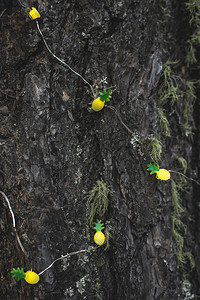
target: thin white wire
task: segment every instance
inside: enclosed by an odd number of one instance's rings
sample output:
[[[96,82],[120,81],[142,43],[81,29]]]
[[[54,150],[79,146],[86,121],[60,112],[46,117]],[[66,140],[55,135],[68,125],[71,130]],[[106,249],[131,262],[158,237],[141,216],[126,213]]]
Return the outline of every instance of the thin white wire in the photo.
[[[90,88],[92,92],[93,96],[94,98],[95,96],[94,90],[91,84],[81,75],[77,72],[75,71],[66,63],[54,54],[49,47],[40,28],[38,21],[36,19],[36,22],[37,28],[43,40],[46,47],[50,54],[65,66],[70,69],[73,73],[80,77]]]
[[[28,254],[25,250],[22,244],[20,239],[16,230],[16,229],[15,227],[15,231],[18,243],[23,253],[28,257]]]
[[[15,232],[18,243],[21,249],[24,253],[27,257],[28,255],[23,246],[17,232],[16,227],[15,217],[12,209],[11,206],[10,202],[8,198],[5,194],[4,192],[0,191],[0,195],[1,193],[2,195],[6,201],[8,205],[12,218],[13,223],[13,227]]]
[[[39,276],[49,269],[54,265],[54,263],[67,257],[70,256],[84,252],[93,251],[91,250],[95,250],[98,248],[93,248],[91,249],[85,249],[69,253],[65,255],[60,257],[55,260],[46,268],[38,274]]]
[[[9,200],[5,194],[5,192],[4,194],[1,190],[0,192],[3,196],[7,202],[12,218],[13,224],[14,229],[16,225],[15,218],[13,211],[10,204]]]

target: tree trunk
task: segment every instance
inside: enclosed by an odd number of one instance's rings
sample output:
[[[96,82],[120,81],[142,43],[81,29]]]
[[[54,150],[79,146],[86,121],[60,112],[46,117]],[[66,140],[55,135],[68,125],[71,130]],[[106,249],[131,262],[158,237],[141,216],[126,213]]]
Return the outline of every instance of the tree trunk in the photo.
[[[200,169],[199,148],[199,103],[195,98],[199,93],[197,80],[200,72],[196,67],[199,57],[193,65],[186,64],[187,44],[195,29],[195,24],[189,27],[190,14],[184,1],[165,0],[161,1],[150,0],[140,1],[135,0],[109,1],[71,0],[21,1],[25,7],[12,0],[0,3],[1,42],[0,117],[1,126],[0,147],[1,170],[0,175],[0,189],[7,195],[16,218],[16,229],[28,256],[21,249],[14,233],[11,214],[3,195],[0,202],[1,232],[1,289],[2,299],[29,299],[48,300],[59,299],[146,300],[193,299],[200,296],[199,206],[198,201],[200,190],[197,183],[171,171],[171,179],[167,181],[158,180],[155,175],[147,171],[147,164],[156,163],[162,168],[183,173],[197,181]],[[91,251],[78,254],[58,261],[40,276],[40,281],[35,285],[29,285],[24,279],[18,282],[10,272],[15,268],[33,269],[38,274],[62,255],[95,246],[93,239],[94,231],[88,221],[90,206],[85,198],[98,180],[104,181],[110,188],[108,209],[103,216],[96,214],[94,220],[100,219],[110,231],[111,236],[109,249],[104,245]],[[97,96],[104,88],[113,90],[111,100],[99,113],[90,109],[93,98],[91,84]],[[27,7],[36,7],[41,16],[37,21],[51,51],[87,80],[87,82],[61,63],[47,50],[34,20],[29,19]],[[194,97],[187,98],[188,82],[192,82]]]

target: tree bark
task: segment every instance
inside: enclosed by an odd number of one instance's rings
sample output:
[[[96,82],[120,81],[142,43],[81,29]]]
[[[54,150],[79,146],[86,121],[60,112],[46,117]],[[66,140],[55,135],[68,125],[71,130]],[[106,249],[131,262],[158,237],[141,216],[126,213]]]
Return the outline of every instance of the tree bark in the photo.
[[[152,136],[161,142],[162,150],[160,167],[181,172],[178,157],[183,157],[187,162],[187,176],[197,180],[200,168],[199,149],[199,101],[195,102],[194,120],[192,127],[193,138],[183,130],[186,82],[198,79],[199,70],[187,68],[185,61],[187,40],[191,32],[188,13],[183,2],[170,0],[157,1],[153,0],[137,1],[126,0],[118,1],[62,0],[28,1],[24,6],[36,7],[42,17],[37,20],[48,45],[54,54],[63,60],[84,77],[93,87],[98,98],[98,92],[110,87],[113,92],[111,100],[101,112],[95,112],[90,109],[93,98],[90,87],[78,76],[58,62],[48,51],[36,27],[36,22],[28,17],[28,10],[15,1],[3,1],[0,6],[1,40],[0,119],[1,124],[0,141],[0,156],[1,162],[0,189],[8,196],[16,218],[16,228],[29,257],[24,256],[16,240],[8,207],[2,196],[0,201],[1,233],[1,289],[2,299],[74,299],[130,300],[173,299],[187,299],[183,284],[185,277],[191,284],[191,295],[200,296],[199,281],[200,272],[199,233],[199,185],[187,179],[183,192],[179,191],[183,210],[181,220],[187,227],[187,231],[181,232],[184,237],[184,253],[191,252],[197,265],[191,270],[188,259],[181,267],[175,254],[172,221],[174,208],[171,190],[171,181],[159,181],[147,171],[147,164],[153,163],[149,143]],[[93,239],[94,232],[87,221],[88,211],[85,196],[98,181],[102,180],[111,187],[108,210],[102,220],[111,230],[110,248],[105,251],[105,246],[55,263],[50,269],[42,274],[38,284],[31,286],[23,280],[19,282],[12,278],[11,269],[19,267],[39,273],[61,255],[95,246]],[[174,104],[169,98],[164,107],[171,131],[170,137],[163,136],[158,115],[159,92],[163,81],[163,68],[167,61],[177,62],[171,68],[178,83],[180,92],[179,97]],[[180,181],[180,176],[172,172],[171,177],[176,183]]]

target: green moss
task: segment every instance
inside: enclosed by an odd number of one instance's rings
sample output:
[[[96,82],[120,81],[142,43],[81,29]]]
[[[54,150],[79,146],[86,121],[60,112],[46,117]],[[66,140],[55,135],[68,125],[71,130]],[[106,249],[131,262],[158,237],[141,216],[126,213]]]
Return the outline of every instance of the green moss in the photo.
[[[196,54],[196,50],[191,40],[188,40],[187,44],[187,48],[186,53],[187,51],[186,58],[186,63],[188,67],[191,65],[195,64],[196,62],[197,64]]]
[[[181,217],[181,213],[182,214],[184,210],[181,205],[180,202],[180,195],[178,190],[177,185],[173,179],[171,179],[171,187],[172,201],[174,212],[174,216],[178,219],[182,218]]]
[[[187,42],[187,50],[186,61],[188,68],[191,64],[192,65],[197,63],[196,52],[196,47],[199,47],[200,37],[200,4],[198,0],[189,0],[189,1],[185,3],[187,9],[189,13],[189,25],[192,27],[193,31],[193,32],[190,38]]]
[[[186,262],[183,250],[184,242],[184,238],[178,231],[173,221],[173,217],[172,219],[172,231],[174,242],[173,249],[176,256],[177,261],[180,266],[181,266],[186,263]]]
[[[187,161],[182,157],[177,157],[177,159],[181,165],[184,175],[185,174],[187,170]]]
[[[171,186],[172,202],[173,206],[172,221],[172,232],[174,243],[173,247],[175,255],[176,255],[177,261],[180,267],[183,267],[184,264],[186,264],[187,260],[189,261],[191,268],[194,268],[195,263],[192,255],[191,252],[185,252],[184,249],[184,236],[186,235],[187,231],[187,227],[183,222],[181,219],[184,210],[181,204],[180,194],[179,193],[180,185],[177,185],[171,178]]]
[[[200,2],[197,0],[190,0],[185,4],[189,14],[189,24],[191,27],[192,33],[190,37],[187,42],[186,51],[186,63],[188,67],[192,65],[193,66],[198,63],[198,61],[196,57],[196,54],[198,50],[200,42]],[[186,91],[184,101],[184,106],[183,115],[184,121],[182,125],[182,127],[187,137],[189,135],[191,136],[193,135],[193,131],[192,133],[194,123],[193,116],[194,105],[197,97],[195,92],[197,81],[187,81],[186,84]]]
[[[149,143],[147,147],[147,150],[152,161],[156,163],[158,163],[160,161],[162,152],[162,146],[160,141],[154,137],[150,137],[152,138],[149,138]]]
[[[181,220],[181,215],[184,210],[181,205],[180,202],[180,196],[176,185],[174,181],[172,179],[171,182],[171,186],[172,202],[173,206],[172,223],[172,233],[174,241],[173,249],[177,259],[178,264],[182,266],[185,262],[184,252],[183,248],[184,244],[184,239],[183,235],[185,234],[186,228],[186,227]]]
[[[102,300],[102,298],[100,294],[96,292],[95,297],[95,299]]]
[[[105,250],[109,249],[110,247],[110,241],[112,237],[111,231],[112,233],[112,228],[110,224],[109,223],[111,222],[106,222],[105,226],[106,225],[104,232],[106,237],[106,243]]]
[[[197,97],[195,93],[195,87],[197,83],[198,82],[192,81],[187,81],[186,84],[186,89],[184,101],[184,107],[183,114],[184,122],[182,125],[182,127],[185,132],[186,136],[194,134],[192,133],[193,127],[193,122],[194,124],[193,115],[194,105]]]
[[[186,92],[186,98],[187,100],[192,99],[192,101],[195,101],[197,97],[195,93],[195,85],[200,82],[196,81],[187,81],[186,84],[187,89]]]
[[[170,135],[170,128],[169,123],[165,114],[165,110],[162,108],[158,108],[158,114],[160,121],[160,125],[161,133],[165,136],[169,137]]]
[[[199,19],[198,16],[199,18],[199,6],[200,8],[199,0],[188,0],[190,1],[185,3],[186,7],[186,8],[189,12],[190,14],[190,18],[191,16],[189,23],[191,26],[194,22],[196,24]]]
[[[169,103],[173,106],[178,99],[179,99],[180,93],[179,87],[177,82],[177,78],[174,73],[171,66],[177,63],[177,61],[170,61],[168,60],[163,66],[162,81],[158,93],[159,97],[158,104],[158,116],[160,120],[160,126],[161,134],[166,137],[166,136],[170,137],[170,128],[169,123],[167,117],[165,113],[165,109],[164,109],[166,104]]]
[[[88,220],[90,224],[90,226],[92,226],[94,221],[95,216],[97,216],[99,218],[103,217],[107,211],[109,202],[108,195],[110,191],[110,189],[108,185],[102,180],[97,180],[96,184],[93,187],[88,193],[85,198],[87,199],[87,204],[89,209],[89,213]]]
[[[101,291],[101,284],[98,282],[97,282],[94,287],[95,293],[95,299],[102,300]]]
[[[185,178],[182,176],[180,176],[178,181],[176,183],[176,187],[177,191],[184,191],[184,190],[186,186],[187,182],[186,178]],[[181,166],[181,171],[182,169],[183,174],[185,174],[187,170],[187,161],[182,157],[177,157],[177,159],[179,162]]]
[[[171,62],[173,61],[167,61],[163,66],[163,82],[159,90],[159,101],[158,106],[161,108],[170,100],[172,104],[172,105],[176,102],[179,97],[180,91],[179,93],[179,88],[177,83],[175,74],[174,73],[171,68],[171,66],[177,63],[177,61]]]
[[[162,7],[163,19],[161,22],[162,23],[167,22],[168,18],[173,18],[171,14],[169,13],[169,9],[166,7]]]
[[[185,256],[188,260],[190,264],[191,269],[194,269],[195,265],[195,261],[193,256],[191,252],[187,251],[189,252],[185,252],[184,254]]]
[[[181,175],[177,183],[176,184],[178,190],[184,192],[185,188],[186,188],[187,182],[186,178],[185,178],[182,176]]]

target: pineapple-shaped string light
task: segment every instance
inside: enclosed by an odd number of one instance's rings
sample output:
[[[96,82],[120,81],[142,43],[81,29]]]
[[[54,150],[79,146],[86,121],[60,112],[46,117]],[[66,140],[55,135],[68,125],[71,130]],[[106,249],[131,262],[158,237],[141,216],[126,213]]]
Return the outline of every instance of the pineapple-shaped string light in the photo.
[[[99,97],[94,100],[93,99],[92,105],[92,109],[95,111],[99,111],[103,109],[105,102],[109,102],[111,97],[112,92],[108,90],[107,92],[104,88],[103,92],[99,92],[100,97]]]
[[[20,268],[18,267],[17,269],[13,268],[14,269],[10,272],[12,273],[14,278],[16,277],[17,281],[19,281],[21,279],[25,279],[26,282],[30,284],[34,284],[38,283],[39,279],[39,275],[31,270],[30,270],[25,273],[22,267],[20,271]]]
[[[32,7],[32,10],[31,10],[28,8],[30,11],[29,13],[29,17],[33,20],[38,19],[36,18],[40,18],[40,14],[39,13],[36,9],[37,8]]]
[[[158,164],[157,166],[154,162],[154,164],[149,164],[147,165],[148,169],[146,170],[151,171],[150,173],[151,175],[155,173],[156,173],[157,176],[156,177],[161,180],[169,180],[170,178],[170,172],[168,170],[164,169],[159,169]]]
[[[30,284],[37,284],[40,278],[39,276],[41,275],[52,267],[55,263],[68,257],[86,252],[94,251],[99,247],[89,247],[88,249],[84,249],[68,253],[67,254],[56,259],[47,267],[42,271],[38,274],[30,270],[25,273],[22,267],[20,270],[19,266],[17,269],[13,268],[14,269],[10,272],[12,273],[14,278],[18,281],[21,279],[25,279],[26,282]]]
[[[100,231],[104,229],[103,225],[105,224],[101,223],[101,220],[97,220],[97,222],[94,222],[95,226],[95,227],[92,228],[95,230],[96,230],[96,232],[94,236],[94,242],[98,245],[100,246],[104,244],[105,240],[105,236],[103,232]]]

